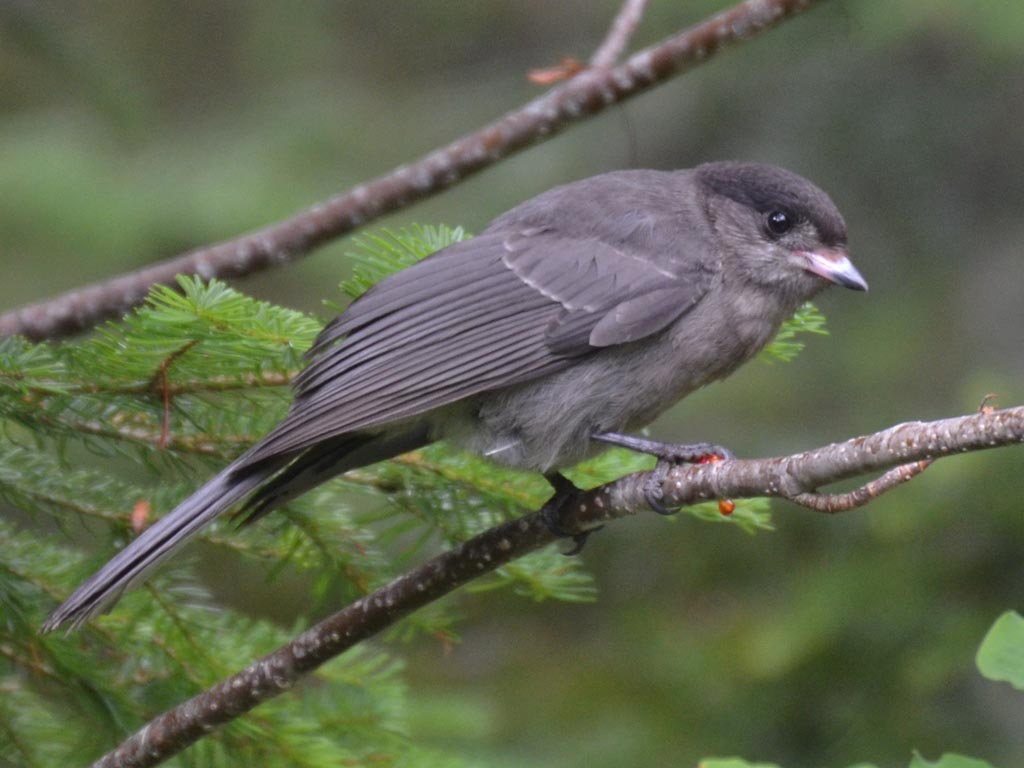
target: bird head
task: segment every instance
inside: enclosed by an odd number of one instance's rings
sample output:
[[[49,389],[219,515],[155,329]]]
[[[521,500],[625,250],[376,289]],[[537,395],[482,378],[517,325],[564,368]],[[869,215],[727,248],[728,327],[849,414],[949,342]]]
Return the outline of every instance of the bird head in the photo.
[[[866,292],[867,283],[849,259],[846,246],[847,238],[845,222],[829,196],[815,185],[794,173],[769,165],[727,162],[704,164],[695,170],[703,197],[706,215],[724,245],[722,256],[731,273],[742,279],[787,293],[797,299],[808,299],[830,284]]]

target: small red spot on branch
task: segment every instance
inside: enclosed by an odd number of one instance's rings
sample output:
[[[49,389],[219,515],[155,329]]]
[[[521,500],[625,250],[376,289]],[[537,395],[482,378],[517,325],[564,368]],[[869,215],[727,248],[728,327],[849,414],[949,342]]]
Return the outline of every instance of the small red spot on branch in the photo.
[[[994,413],[997,407],[996,400],[997,402],[998,395],[994,393],[988,393],[983,398],[978,408],[978,412],[982,414],[989,414]]]
[[[135,534],[138,535],[147,527],[150,510],[150,503],[146,500],[140,498],[134,505],[129,517],[130,526]]]

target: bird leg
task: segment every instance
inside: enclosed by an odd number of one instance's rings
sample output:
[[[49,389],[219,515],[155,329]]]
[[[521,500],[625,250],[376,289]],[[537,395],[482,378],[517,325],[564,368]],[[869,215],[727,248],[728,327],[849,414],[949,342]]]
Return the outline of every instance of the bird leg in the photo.
[[[567,556],[574,556],[581,552],[590,535],[604,527],[600,526],[577,534],[570,533],[567,529],[571,504],[580,490],[571,481],[558,472],[545,473],[545,477],[555,490],[554,494],[545,504],[540,513],[545,526],[555,535],[561,538],[571,538],[575,545],[563,554]]]
[[[663,483],[670,469],[675,465],[682,463],[696,464],[735,459],[735,454],[726,447],[713,443],[673,444],[630,435],[612,432],[595,432],[590,435],[592,439],[638,452],[652,455],[658,458],[658,462],[645,483],[644,490],[645,499],[652,510],[661,515],[670,515],[676,512],[665,507],[661,501],[663,497]]]

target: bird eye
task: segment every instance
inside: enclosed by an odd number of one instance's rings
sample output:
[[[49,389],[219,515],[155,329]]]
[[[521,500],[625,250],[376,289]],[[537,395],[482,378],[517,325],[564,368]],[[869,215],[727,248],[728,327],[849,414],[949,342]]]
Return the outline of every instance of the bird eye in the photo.
[[[768,214],[766,220],[768,230],[771,235],[778,237],[784,235],[792,229],[794,225],[794,219],[790,214],[782,210],[775,210]]]

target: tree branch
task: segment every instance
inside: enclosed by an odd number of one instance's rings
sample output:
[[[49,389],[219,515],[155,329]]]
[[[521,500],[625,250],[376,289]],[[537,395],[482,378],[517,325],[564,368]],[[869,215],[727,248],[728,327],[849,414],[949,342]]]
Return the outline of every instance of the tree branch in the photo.
[[[154,720],[112,752],[94,763],[94,768],[151,767],[188,747],[204,734],[292,687],[297,681],[331,659],[411,613],[472,580],[555,540],[543,520],[543,509],[495,527],[416,568],[324,620],[274,652]],[[690,505],[714,498],[781,497],[828,513],[861,505],[919,473],[935,458],[1024,442],[1024,405],[1014,408],[931,422],[907,422],[877,433],[790,456],[757,460],[734,460],[672,469],[664,481],[664,505],[671,507]],[[643,484],[650,473],[637,473],[588,491],[581,491],[570,500],[564,524],[570,533],[582,533],[646,508]],[[817,494],[818,487],[873,472],[886,472],[882,477],[850,493],[833,496]]]
[[[172,285],[176,274],[197,274],[204,278],[237,277],[290,261],[381,216],[439,192],[510,155],[558,133],[572,125],[703,63],[724,47],[748,39],[813,6],[822,0],[747,0],[636,54],[614,69],[591,67],[536,99],[484,127],[393,171],[320,203],[285,220],[219,244],[200,248],[145,268],[0,315],[0,337],[17,334],[36,340],[65,337],[121,314],[143,301],[150,287],[156,283]],[[620,17],[624,31],[608,35],[616,45],[624,45],[631,22]]]
[[[868,483],[851,492],[838,494],[803,493],[790,498],[796,503],[816,511],[832,514],[853,509],[864,505],[886,492],[906,482],[920,474],[931,465],[932,460],[922,460],[909,464],[901,465],[890,470],[875,480]]]
[[[615,65],[626,49],[642,18],[647,4],[647,0],[625,0],[619,13],[613,22],[605,39],[591,58],[590,67],[607,69]]]

